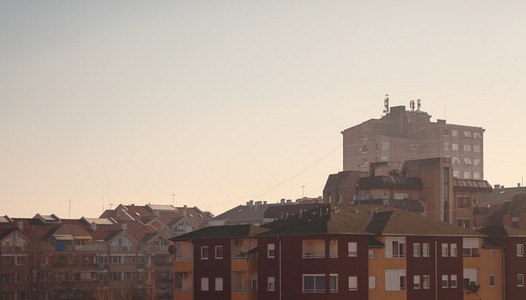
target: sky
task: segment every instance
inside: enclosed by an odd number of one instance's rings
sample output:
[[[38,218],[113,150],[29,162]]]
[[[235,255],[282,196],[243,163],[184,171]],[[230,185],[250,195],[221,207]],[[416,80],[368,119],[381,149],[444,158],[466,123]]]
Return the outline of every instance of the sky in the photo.
[[[321,196],[328,175],[342,171],[342,131],[369,119],[382,117],[384,94],[389,94],[391,106],[404,105],[409,108],[410,100],[422,99],[422,110],[448,123],[484,127],[484,177],[493,185],[516,186],[526,173],[526,140],[522,137],[526,75],[526,1],[378,1],[229,1],[0,1],[0,215],[23,217],[53,213],[62,218],[98,217],[111,204],[168,204],[196,206],[216,215],[251,200],[273,203],[286,199]]]

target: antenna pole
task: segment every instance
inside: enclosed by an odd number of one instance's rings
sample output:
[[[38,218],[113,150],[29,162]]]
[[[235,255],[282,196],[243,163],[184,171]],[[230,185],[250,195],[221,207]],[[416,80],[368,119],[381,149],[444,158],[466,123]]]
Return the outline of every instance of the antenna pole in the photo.
[[[172,194],[172,203],[173,201],[172,206],[175,207],[175,200],[174,199],[176,194]]]
[[[301,186],[303,191],[302,194],[303,194],[303,198],[305,198],[305,186]]]

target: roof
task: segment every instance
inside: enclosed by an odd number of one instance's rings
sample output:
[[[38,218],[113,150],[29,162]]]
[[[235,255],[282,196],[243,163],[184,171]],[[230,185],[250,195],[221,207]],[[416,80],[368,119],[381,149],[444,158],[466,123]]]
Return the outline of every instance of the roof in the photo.
[[[471,192],[490,193],[493,191],[492,186],[485,180],[463,179],[459,179],[455,178],[454,181],[454,189],[455,191],[466,192]]]
[[[430,158],[426,159],[410,160],[404,162],[402,169],[402,174],[410,174],[414,172],[418,172],[426,170],[431,170],[436,169],[445,158]]]
[[[267,231],[267,229],[257,226],[249,224],[244,224],[242,225],[235,225],[213,226],[206,227],[183,235],[172,238],[171,240],[184,240],[206,238],[233,238],[250,237]]]
[[[112,225],[116,224],[116,221],[114,219],[110,218],[88,218],[82,217],[81,220],[82,220],[88,224],[105,225]]]
[[[393,189],[416,190],[423,190],[423,185],[419,177],[414,177],[391,176],[372,176],[368,177],[363,177],[358,180],[360,190],[384,189]]]
[[[490,237],[526,237],[526,231],[511,227],[504,225],[489,225],[479,230],[481,233],[486,235]]]
[[[517,194],[526,194],[526,188],[521,186],[522,187],[503,188],[505,187],[496,186],[490,193],[482,194],[478,195],[478,200],[480,204],[492,204],[490,205],[498,204],[502,204],[508,200],[512,200],[513,196]]]
[[[421,203],[417,200],[413,200],[403,199],[404,200],[396,199],[372,199],[368,200],[360,200],[360,203],[366,205],[381,205],[390,206],[396,208],[413,212],[424,212],[424,208]]]
[[[12,223],[13,221],[6,215],[4,216],[0,216],[0,224]]]
[[[374,213],[371,219],[364,230],[379,235],[415,235],[438,236],[483,236],[478,232],[467,229],[424,216],[397,209],[398,210],[390,210]]]

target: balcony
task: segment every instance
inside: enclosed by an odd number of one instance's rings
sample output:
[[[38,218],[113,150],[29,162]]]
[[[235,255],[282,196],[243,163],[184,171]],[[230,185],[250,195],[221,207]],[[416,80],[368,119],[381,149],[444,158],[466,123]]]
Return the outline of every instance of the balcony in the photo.
[[[326,257],[325,248],[325,240],[305,240],[303,241],[302,242],[302,258],[324,258]]]

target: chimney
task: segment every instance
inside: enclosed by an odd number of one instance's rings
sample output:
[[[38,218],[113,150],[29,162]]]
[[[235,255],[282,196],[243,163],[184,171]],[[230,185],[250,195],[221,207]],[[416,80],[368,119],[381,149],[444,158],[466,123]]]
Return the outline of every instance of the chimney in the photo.
[[[122,223],[122,229],[123,231],[127,231],[127,223]]]
[[[97,229],[97,224],[93,222],[92,224],[91,222],[91,228],[95,233]]]

